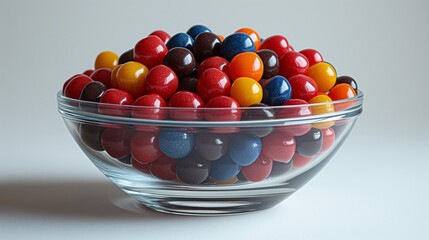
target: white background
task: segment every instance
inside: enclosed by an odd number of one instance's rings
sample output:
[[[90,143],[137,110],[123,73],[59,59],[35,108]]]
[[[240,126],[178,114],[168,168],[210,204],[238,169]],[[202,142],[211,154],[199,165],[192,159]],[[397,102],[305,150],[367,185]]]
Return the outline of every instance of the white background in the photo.
[[[259,239],[429,239],[429,156],[427,152],[429,145],[428,69],[429,47],[429,1],[233,1],[170,1],[10,1],[0,0],[0,98],[1,102],[0,137],[0,239],[74,239],[85,236],[95,239],[172,239]],[[69,135],[56,108],[55,95],[67,78],[92,67],[95,56],[101,51],[110,50],[120,53],[129,49],[140,39],[156,29],[162,29],[172,34],[185,31],[194,24],[205,24],[214,31],[225,36],[244,26],[253,27],[264,37],[276,34],[284,34],[296,50],[307,48],[317,48],[328,62],[333,63],[340,75],[350,75],[357,79],[360,87],[365,93],[364,112],[346,143],[324,170],[303,188],[275,208],[259,213],[228,217],[202,218],[171,216],[146,210],[130,211],[119,207],[130,201],[89,162]]]

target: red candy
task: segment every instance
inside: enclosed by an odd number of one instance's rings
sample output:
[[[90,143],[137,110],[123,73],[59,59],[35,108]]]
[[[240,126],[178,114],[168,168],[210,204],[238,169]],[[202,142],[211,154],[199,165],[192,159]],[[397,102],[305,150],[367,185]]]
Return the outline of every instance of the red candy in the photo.
[[[309,61],[309,65],[311,66],[317,63],[322,62],[324,61],[322,56],[317,50],[311,49],[305,49],[300,51],[300,53],[304,55],[308,60]]]
[[[237,101],[230,97],[224,96],[220,96],[213,98],[206,104],[206,108],[228,108],[228,110],[209,110],[205,112],[205,119],[209,121],[239,121],[241,118],[241,111],[236,109],[240,107]]]
[[[150,172],[152,175],[160,179],[165,180],[175,180],[176,178],[176,160],[168,157],[164,155],[160,155],[162,156],[155,161],[151,163]]]
[[[133,105],[137,106],[141,106],[148,107],[150,108],[133,108],[131,113],[132,117],[137,118],[148,119],[161,120],[166,119],[168,114],[166,110],[164,109],[159,109],[164,107],[168,106],[167,105],[166,101],[160,96],[156,94],[148,94],[137,98],[133,104]]]
[[[158,133],[148,133],[140,132],[136,131],[131,138],[130,145],[130,150],[133,158],[137,161],[143,164],[147,164],[153,162],[157,159],[162,155],[158,145]]]
[[[321,152],[325,151],[331,148],[333,145],[335,141],[335,131],[331,128],[324,128],[326,129],[321,129],[321,130],[323,137],[322,143],[322,147],[320,151]]]
[[[220,96],[229,96],[231,86],[230,81],[228,77],[225,73],[218,69],[214,68],[210,68],[203,72],[199,78],[197,85],[197,92],[200,97],[206,102],[215,97]]]
[[[149,72],[147,76],[144,84],[146,93],[148,94],[152,93],[160,95],[163,98],[168,100],[178,89],[179,81],[177,76],[172,69],[167,66],[163,65],[159,65],[152,68]]]
[[[317,85],[315,81],[309,77],[301,74],[298,74],[288,79],[292,89],[292,98],[295,99],[301,99],[307,101],[307,102],[314,97],[318,95],[318,89]]]
[[[87,84],[93,80],[89,77],[83,74],[78,74],[73,77],[73,78],[68,80],[68,84],[66,81],[66,85],[64,88],[64,96],[75,99],[79,99],[82,91],[86,84]]]
[[[281,75],[288,79],[296,75],[301,74],[307,74],[308,69],[309,67],[309,63],[306,57],[302,54],[297,52],[291,51],[290,51],[281,56],[279,60],[280,64],[279,75]]]
[[[299,106],[293,107],[293,106],[298,105],[304,105],[308,104],[307,102],[301,99],[291,99],[284,103],[284,106],[292,106],[291,108],[286,108],[280,109],[276,116],[279,118],[290,118],[310,116],[312,115],[311,108],[307,106]],[[294,136],[301,136],[308,132],[312,127],[313,126],[309,123],[307,124],[303,124],[286,126],[278,127],[278,129],[282,132],[284,132],[290,134]]]
[[[283,36],[279,35],[275,35],[267,38],[261,43],[260,49],[269,49],[273,51],[280,57],[287,52],[291,51],[290,50],[288,40]]]
[[[196,94],[188,91],[178,91],[173,95],[168,103],[169,107],[176,107],[182,109],[172,110],[169,115],[172,119],[179,120],[189,120],[194,121],[203,119],[204,116],[202,111],[196,109],[205,107],[204,101]],[[189,110],[182,108],[190,108]]]
[[[203,61],[200,65],[197,70],[197,73],[198,77],[205,71],[210,68],[216,68],[222,71],[227,75],[229,76],[229,62],[225,59],[221,57],[215,56],[213,57],[211,57]]]
[[[293,157],[292,159],[293,161],[293,167],[296,168],[300,168],[304,166],[310,162],[313,158],[313,156],[304,156],[296,153]]]
[[[88,76],[92,76],[90,75],[95,71],[93,69],[89,69],[85,71],[84,70],[83,74]]]
[[[91,80],[98,81],[104,84],[105,85],[107,89],[111,88],[111,78],[112,70],[111,70],[107,68],[100,68],[96,70],[90,75]]]
[[[144,38],[137,43],[134,48],[134,60],[141,63],[150,69],[155,66],[161,64],[164,60],[164,58],[167,54],[168,50],[165,44],[161,38],[154,36],[149,36]]]
[[[131,158],[131,163],[134,168],[142,172],[142,173],[149,174],[150,174],[150,170],[151,164],[149,163],[150,164],[145,164],[141,163],[138,161],[136,161],[132,156]]]
[[[252,163],[253,164],[246,166],[241,167],[241,171],[244,176],[248,181],[257,182],[261,181],[267,178],[270,174],[272,170],[273,165],[273,161],[268,158],[263,154],[261,154],[256,161]]]
[[[274,132],[267,136],[262,139],[262,152],[265,156],[274,161],[281,162],[285,162],[285,163],[290,161],[295,152],[296,147],[296,143],[294,137],[280,132]]]
[[[112,129],[107,129],[102,133],[101,138],[101,143],[106,152],[112,157],[118,159],[124,158],[130,155],[130,143],[131,131],[124,128],[114,128]]]
[[[113,89],[108,89],[100,99],[100,103],[114,104],[119,105],[131,105],[134,101],[134,100],[133,96],[129,93],[125,91],[117,89],[111,88]],[[129,116],[130,112],[130,109],[122,108],[120,106],[104,105],[100,105],[98,108],[98,112],[102,114],[116,116],[120,116],[124,117]]]
[[[168,33],[162,30],[157,30],[149,34],[149,36],[156,36],[158,37],[166,44],[171,37]]]

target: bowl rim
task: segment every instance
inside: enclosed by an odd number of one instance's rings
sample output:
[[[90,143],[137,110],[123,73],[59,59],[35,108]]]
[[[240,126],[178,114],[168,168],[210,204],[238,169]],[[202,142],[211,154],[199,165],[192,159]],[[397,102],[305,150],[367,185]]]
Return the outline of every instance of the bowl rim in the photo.
[[[63,95],[61,90],[56,93],[58,111],[64,118],[73,119],[82,122],[95,122],[114,123],[139,125],[162,126],[170,126],[174,127],[181,126],[205,127],[248,126],[269,126],[292,125],[310,123],[315,123],[323,121],[337,120],[357,116],[362,113],[364,93],[359,89],[355,97],[350,98],[320,103],[303,104],[293,105],[250,107],[244,107],[234,108],[235,111],[254,110],[272,110],[277,111],[285,109],[296,109],[306,107],[321,107],[329,105],[337,106],[340,104],[352,104],[346,109],[323,114],[294,117],[281,118],[258,120],[220,121],[195,120],[190,121],[166,119],[160,120],[117,116],[101,114],[90,109],[96,109],[101,106],[113,108],[116,110],[125,110],[130,111],[134,110],[171,111],[182,111],[208,113],[218,111],[231,111],[231,108],[197,108],[175,107],[153,107],[129,105],[122,105],[93,102],[70,98]]]

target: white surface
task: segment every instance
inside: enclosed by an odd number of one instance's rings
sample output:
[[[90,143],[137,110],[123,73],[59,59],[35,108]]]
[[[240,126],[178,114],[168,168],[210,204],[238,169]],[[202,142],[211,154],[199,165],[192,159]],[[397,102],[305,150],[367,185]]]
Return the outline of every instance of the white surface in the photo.
[[[426,102],[429,85],[427,74],[429,31],[427,27],[429,3],[425,1],[297,1],[288,3],[239,1],[233,4],[218,0],[207,4],[197,1],[179,1],[172,3],[161,3],[136,1],[0,1],[0,69],[1,77],[0,98],[2,105],[0,132],[0,239],[75,239],[83,236],[95,239],[145,239],[150,236],[154,239],[228,239],[232,238],[303,239],[429,239],[429,187],[428,128],[429,110]],[[91,67],[94,58],[101,50],[112,50],[119,53],[128,49],[138,40],[155,29],[164,29],[172,34],[181,31],[196,23],[202,23],[225,35],[243,26],[254,27],[262,36],[285,34],[296,49],[311,47],[319,49],[327,60],[335,65],[341,75],[346,74],[354,76],[365,93],[364,113],[346,143],[325,169],[303,188],[275,208],[259,213],[230,217],[202,218],[170,216],[146,210],[137,213],[119,208],[111,202],[125,196],[106,180],[86,158],[68,134],[56,109],[55,94],[69,76]]]

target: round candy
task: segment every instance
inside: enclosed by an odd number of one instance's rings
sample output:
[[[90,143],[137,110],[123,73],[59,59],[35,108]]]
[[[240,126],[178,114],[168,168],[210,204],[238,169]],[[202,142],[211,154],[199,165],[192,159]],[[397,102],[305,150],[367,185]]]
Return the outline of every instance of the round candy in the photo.
[[[310,116],[312,115],[311,108],[307,106],[307,102],[301,99],[291,99],[284,103],[284,106],[291,106],[289,107],[280,109],[277,114],[278,118],[292,118]],[[293,136],[300,136],[306,133],[312,128],[312,124],[308,123],[306,124],[300,124],[285,126],[278,127],[279,131],[289,134]],[[295,107],[294,105],[299,105]]]
[[[241,172],[248,181],[257,182],[261,181],[267,178],[270,174],[272,170],[273,165],[273,161],[269,159],[265,156],[262,153],[255,162],[250,165],[242,167]]]
[[[229,96],[231,86],[230,81],[228,77],[225,73],[218,69],[214,68],[211,68],[202,73],[198,80],[197,87],[197,92],[200,97],[206,102],[215,97],[220,96]]]
[[[276,115],[274,111],[268,107],[268,105],[261,103],[257,104],[256,104],[249,106],[252,107],[247,109],[242,112],[241,120],[245,121],[260,120],[266,120],[275,119]],[[252,135],[256,137],[264,137],[268,135],[272,132],[273,128],[269,126],[265,127],[253,127],[247,130],[246,133]]]
[[[263,138],[262,143],[263,147],[262,152],[265,156],[274,161],[283,162],[289,162],[294,154],[296,147],[296,143],[294,137],[290,135],[280,132],[274,132],[269,135]]]
[[[262,61],[258,54],[251,52],[245,52],[236,55],[231,61],[229,66],[229,70],[230,76],[233,81],[240,77],[248,77],[258,81],[260,80],[264,72],[264,66]]]
[[[112,70],[116,65],[118,65],[119,56],[115,53],[110,51],[106,51],[99,53],[96,58],[94,64],[95,68],[94,69],[96,70],[100,68],[107,68]]]
[[[293,90],[292,93],[292,98],[297,99],[301,99],[307,101],[318,95],[318,87],[315,81],[306,75],[298,74],[288,79],[289,82]]]
[[[307,156],[301,155],[297,153],[293,156],[293,161],[292,161],[294,169],[295,168],[300,168],[308,164],[313,158],[313,156]]]
[[[217,56],[213,56],[215,57],[211,57],[203,61],[199,66],[197,70],[197,76],[200,77],[203,72],[210,68],[216,68],[222,71],[229,76],[229,62],[225,59],[221,57]]]
[[[209,32],[204,32],[200,34],[195,38],[195,39],[193,52],[195,57],[198,62],[201,62],[210,57],[214,56],[218,56],[220,51],[221,41],[217,35],[213,33]]]
[[[150,174],[150,170],[151,164],[145,164],[141,163],[138,161],[136,161],[131,155],[131,165],[136,169],[143,173],[148,174]]]
[[[162,30],[157,30],[149,34],[149,36],[156,36],[158,37],[166,44],[169,40],[171,38],[169,34],[166,32]]]
[[[93,69],[89,69],[83,72],[83,74],[87,76],[89,76],[95,71]]]
[[[164,64],[171,68],[176,74],[179,78],[189,77],[192,76],[194,70],[196,66],[195,58],[194,57],[191,51],[185,48],[180,47],[176,47],[176,48],[171,49],[167,54],[164,59]]]
[[[116,66],[112,71],[111,75],[111,79],[110,84],[111,88],[119,88],[119,85],[117,81],[117,75],[118,71],[122,65],[123,64],[120,64]]]
[[[247,107],[251,105],[260,103],[262,99],[263,95],[263,91],[261,86],[258,82],[251,78],[245,77],[241,77],[236,79],[233,83],[231,87],[230,96],[234,98],[239,104],[242,107]]]
[[[317,50],[311,49],[303,49],[305,50],[301,50],[299,53],[303,54],[307,59],[309,61],[309,65],[311,66],[317,63],[322,62],[324,61],[322,56]]]
[[[187,78],[183,78],[179,81],[178,90],[181,91],[183,90],[196,93],[197,89],[198,79],[194,77],[185,77]]]
[[[81,100],[93,102],[99,102],[104,93],[105,93],[106,89],[105,85],[103,83],[96,81],[92,81],[85,85],[81,92],[80,99]]]
[[[307,102],[311,104],[316,103],[327,103],[325,104],[311,106],[311,110],[314,115],[318,115],[328,113],[335,112],[334,105],[329,103],[330,102],[332,102],[332,100],[329,96],[322,94],[316,96],[309,100],[311,101]]]
[[[127,62],[134,61],[134,49],[132,48],[125,52],[119,57],[118,64],[119,65],[123,64]]]
[[[264,72],[263,73],[262,78],[267,79],[272,77],[278,74],[280,66],[279,59],[277,55],[274,51],[267,49],[262,49],[257,52],[263,63],[264,68]]]
[[[169,107],[175,107],[180,109],[170,110],[169,114],[172,119],[179,120],[187,120],[192,121],[199,120],[203,119],[204,115],[203,111],[200,109],[205,107],[204,101],[196,94],[188,91],[178,91],[171,97],[169,103],[168,102]],[[190,108],[188,109],[185,108]]]
[[[309,63],[306,57],[302,54],[297,52],[291,51],[286,53],[280,57],[280,64],[279,75],[281,75],[287,78],[288,79],[296,75],[301,74],[307,74],[307,72],[309,68]]]
[[[211,161],[216,160],[220,158],[226,154],[228,150],[230,140],[230,136],[227,134],[199,133],[201,134],[197,134],[196,139],[196,148],[202,157],[206,159]]]
[[[155,161],[150,164],[150,172],[153,176],[158,178],[162,180],[175,180],[176,178],[176,160],[168,157],[168,156],[163,155]]]
[[[292,89],[290,84],[287,79],[281,76],[275,76],[263,82],[263,102],[271,106],[276,106],[283,105],[286,101],[290,99],[292,95]]]
[[[237,101],[230,97],[226,96],[218,96],[213,98],[206,104],[205,119],[209,121],[239,121],[241,117],[241,111],[236,109],[240,107]],[[223,109],[215,109],[211,110],[208,108],[225,108]]]
[[[125,91],[118,89],[116,89],[112,88],[105,91],[103,95],[100,100],[100,103],[106,103],[109,105],[99,105],[98,108],[98,112],[102,114],[114,116],[119,116],[124,117],[129,116],[130,112],[130,109],[122,107],[120,106],[123,105],[131,105],[134,101],[134,100],[133,96],[129,93]],[[116,105],[118,106],[113,106]]]
[[[107,68],[100,68],[96,70],[90,75],[90,77],[92,80],[100,82],[104,84],[107,89],[111,88],[111,78],[112,70]]]
[[[158,140],[160,149],[166,156],[177,159],[182,158],[186,156],[191,153],[194,148],[195,144],[195,137],[192,133],[182,132],[177,130],[171,129],[165,129],[165,128],[160,131]]]
[[[229,61],[231,61],[234,57],[240,53],[247,52],[255,52],[256,50],[255,46],[250,36],[244,33],[234,33],[234,34],[227,36],[222,43],[220,50],[220,56],[224,58]]]
[[[147,164],[152,162],[159,158],[162,154],[158,145],[158,133],[150,133],[135,131],[132,136],[130,142],[130,149],[132,157],[137,161],[144,164]]]
[[[63,93],[64,96],[75,99],[80,99],[80,96],[83,89],[87,84],[93,81],[91,78],[83,74],[78,74],[73,77],[66,82]]]
[[[155,36],[149,36],[142,39],[135,45],[134,50],[134,60],[141,63],[150,69],[162,63],[168,51],[167,47],[164,43],[159,37]]]
[[[261,44],[260,49],[269,49],[273,51],[277,54],[278,57],[280,57],[284,54],[289,51],[289,45],[288,41],[284,36],[278,35],[273,35],[263,40]]]
[[[207,32],[210,33],[212,32],[209,28],[203,25],[193,25],[187,32],[187,34],[194,39],[196,39],[199,34]]]
[[[336,81],[336,72],[334,68],[331,64],[325,62],[321,62],[311,66],[308,70],[307,75],[313,79],[316,83],[318,86],[319,91],[326,92],[327,92],[335,85]]]
[[[230,179],[236,176],[239,172],[241,168],[241,166],[233,161],[232,161],[228,155],[224,155],[224,156],[217,160],[211,162],[210,174],[211,175],[209,176],[218,181],[225,181]]]
[[[341,77],[337,77],[335,85],[337,85],[343,83],[349,84],[354,90],[356,94],[357,92],[358,94],[358,87],[357,83],[352,77],[348,76],[339,76]]]
[[[149,119],[162,120],[167,118],[168,114],[166,110],[161,108],[168,106],[166,102],[162,97],[157,94],[147,94],[137,98],[133,104],[133,105],[138,106],[144,106],[144,108],[133,108],[131,113],[132,117],[136,118]],[[146,108],[146,107],[150,107],[151,108]]]
[[[204,159],[200,156],[198,152],[194,151],[189,155],[184,158],[178,159],[176,163],[176,175],[179,180],[184,183],[189,184],[199,184],[204,182],[208,178],[209,174],[210,166],[210,162]]]
[[[127,62],[122,65],[118,70],[117,75],[117,81],[119,88],[128,92],[132,94],[134,98],[138,98],[144,94],[144,84],[147,75],[149,71],[147,67],[141,63],[135,62]]]
[[[105,129],[101,135],[101,143],[107,154],[114,158],[119,159],[124,158],[130,155],[130,138],[132,133],[130,130],[123,128],[114,128],[110,129]]]
[[[242,166],[246,166],[252,164],[258,158],[261,153],[262,149],[262,144],[260,138],[259,138],[244,134],[238,134],[232,138],[228,152],[228,154],[232,161]]]
[[[255,46],[256,51],[259,50],[261,42],[260,36],[259,35],[254,29],[248,28],[242,28],[236,31],[237,32],[244,33],[248,35],[249,35],[253,42]]]
[[[327,128],[325,129],[321,129],[323,137],[322,146],[320,152],[326,151],[326,150],[330,149],[333,145],[335,141],[335,131],[331,128]]]
[[[179,83],[178,77],[172,69],[164,65],[159,65],[152,68],[149,72],[144,83],[145,91],[147,94],[152,93],[160,95],[163,98],[167,100],[177,91]]]
[[[351,85],[344,83],[340,83],[342,84],[335,85],[330,91],[328,95],[333,101],[351,98],[356,96],[356,93]]]
[[[170,50],[176,47],[186,48],[187,49],[191,51],[193,50],[194,40],[192,37],[185,33],[177,33],[170,38],[166,44],[167,48]]]
[[[296,145],[296,153],[300,154],[300,155],[308,157],[309,156],[313,156],[320,152],[320,151],[322,147],[323,139],[323,135],[320,129],[312,128],[310,131],[305,134],[301,136],[297,136],[295,137]]]
[[[271,174],[270,172],[270,177],[276,177],[281,176],[288,172],[291,169],[293,161],[290,161],[286,163],[280,162],[275,162],[274,160],[272,167]]]
[[[85,145],[94,150],[98,151],[102,151],[105,149],[104,148],[101,143],[101,136],[105,128],[96,125],[86,124],[80,124],[79,129],[79,134],[82,141]]]

